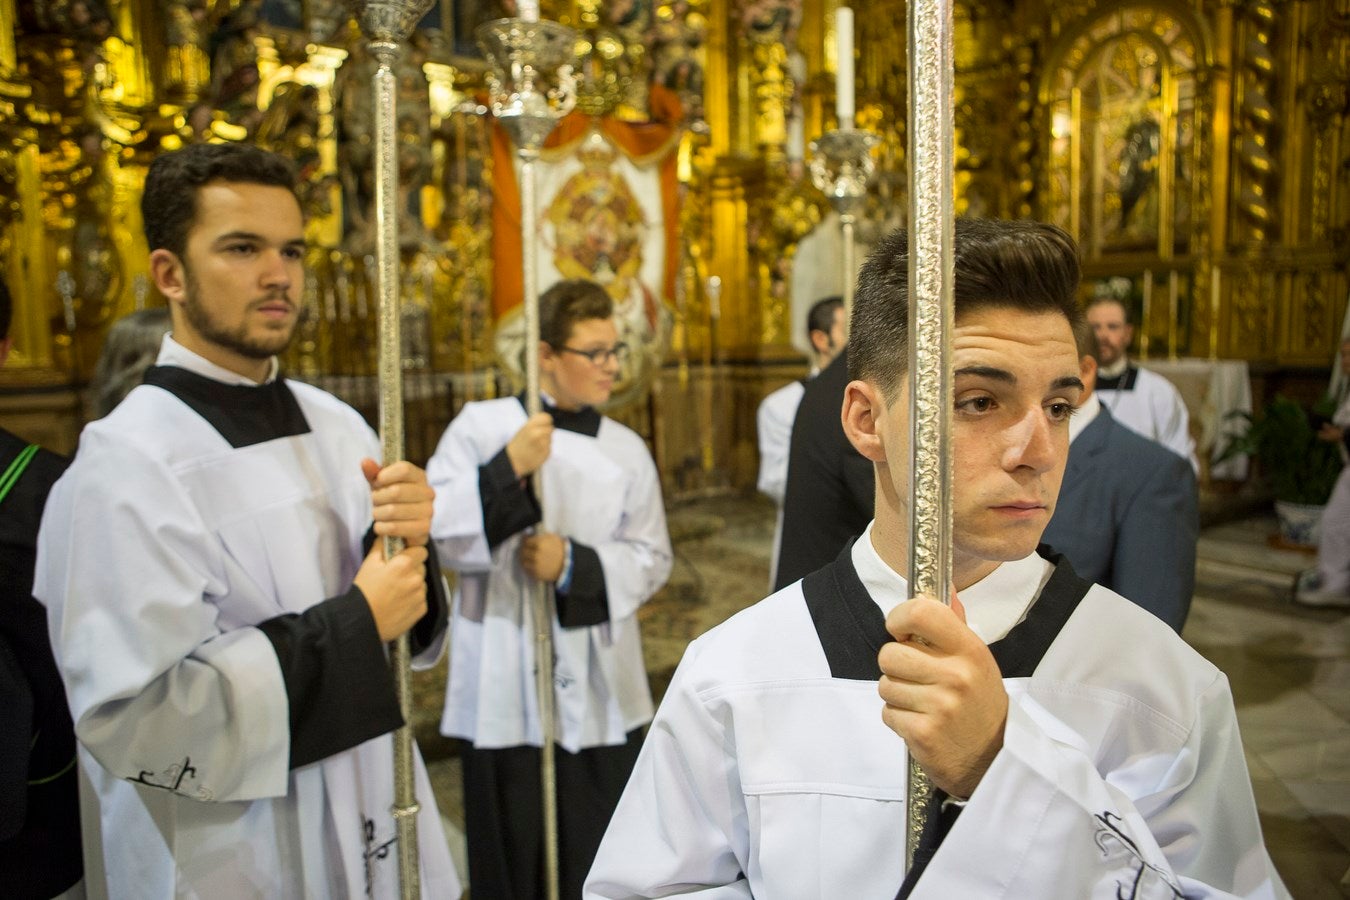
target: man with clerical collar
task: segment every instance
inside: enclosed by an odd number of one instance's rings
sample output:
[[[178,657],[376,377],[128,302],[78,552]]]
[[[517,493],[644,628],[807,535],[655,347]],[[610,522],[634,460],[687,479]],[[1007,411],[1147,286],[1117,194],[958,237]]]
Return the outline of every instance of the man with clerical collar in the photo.
[[[1265,850],[1226,678],[1158,619],[1108,589],[1081,581],[1063,559],[1036,550],[1054,508],[1068,452],[1069,419],[1084,393],[1072,327],[1079,319],[1077,246],[1062,230],[1037,223],[957,220],[954,239],[955,327],[952,339],[952,570],[957,596],[949,607],[928,596],[906,601],[910,471],[907,384],[907,237],[899,231],[883,239],[860,272],[850,331],[850,380],[841,398],[843,430],[875,470],[875,519],[833,562],[733,617],[691,644],[665,696],[587,882],[586,897],[882,897],[947,898],[1287,896]],[[908,753],[937,787],[914,869],[904,871]]]
[[[435,662],[447,616],[439,576],[427,549],[432,497],[424,472],[403,460],[378,464],[379,441],[357,412],[328,393],[279,377],[277,358],[294,335],[303,283],[304,222],[289,161],[247,144],[200,144],[155,158],[147,174],[142,202],[151,275],[174,320],[155,366],[109,415],[85,427],[73,465],[52,491],[40,533],[35,593],[48,607],[53,648],[64,679],[80,745],[87,882],[92,896],[396,897],[397,893],[391,731],[403,724],[384,645],[406,631],[421,663]],[[454,897],[460,889],[421,761],[416,758],[421,879],[427,891]],[[385,561],[381,536],[404,538],[407,548]]]
[[[535,634],[531,610],[539,581],[549,584],[554,662],[559,873],[562,897],[576,897],[639,750],[653,707],[642,653],[636,612],[666,582],[673,564],[658,474],[643,438],[596,410],[608,401],[627,349],[618,340],[610,296],[595,282],[573,279],[556,283],[541,295],[539,361],[543,411],[528,418],[522,396],[467,403],[448,427],[427,467],[436,496],[432,533],[443,561],[460,573],[451,626],[450,666],[441,733],[461,740],[469,875],[474,896],[527,900],[543,896],[545,881],[540,754],[542,737],[534,667]]]
[[[1180,394],[1172,383],[1162,376],[1132,364],[1127,355],[1134,331],[1124,304],[1113,297],[1096,297],[1087,306],[1086,317],[1098,340],[1101,362],[1097,378],[1096,396],[1118,422],[1149,439],[1157,442],[1190,462],[1194,471],[1199,472],[1194,441],[1189,432],[1189,415]]]

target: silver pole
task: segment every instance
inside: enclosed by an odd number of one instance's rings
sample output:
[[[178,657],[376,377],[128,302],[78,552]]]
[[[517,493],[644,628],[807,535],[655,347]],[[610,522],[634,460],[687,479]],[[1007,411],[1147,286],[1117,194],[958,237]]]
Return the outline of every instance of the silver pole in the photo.
[[[525,327],[526,410],[531,417],[540,411],[539,380],[540,330],[537,275],[537,194],[535,168],[544,139],[575,103],[576,88],[571,69],[576,33],[556,23],[538,20],[537,3],[520,3],[521,18],[487,22],[477,30],[478,41],[493,64],[488,80],[494,117],[512,134],[520,164],[523,311]],[[554,688],[551,583],[538,582],[531,603],[535,642],[536,691],[541,729],[541,785],[544,832],[546,889],[549,900],[558,900],[559,890],[555,747],[556,725]],[[541,513],[541,530],[548,527],[541,468],[533,476]]]
[[[908,7],[908,56],[909,106],[907,119],[910,178],[909,203],[909,377],[911,412],[911,507],[909,568],[910,594],[925,593],[949,604],[951,595],[951,338],[953,323],[953,85],[951,0],[910,0]],[[923,827],[933,785],[911,756],[907,805],[906,872],[911,868]]]
[[[532,617],[535,634],[536,686],[541,733],[541,782],[547,900],[559,900],[559,872],[555,746],[554,648],[552,637],[552,609],[549,595],[554,586],[551,582],[539,581],[534,586]],[[539,154],[537,150],[522,147],[517,151],[521,162],[520,183],[526,361],[527,414],[532,416],[541,411],[539,364],[540,324],[538,300],[536,226],[537,214],[537,196],[534,167]],[[544,493],[542,465],[533,476],[540,512],[540,531],[547,530],[548,513]]]
[[[379,311],[379,411],[382,458],[386,464],[405,457],[398,266],[399,262],[398,235],[396,139],[396,79],[392,70],[401,43],[431,5],[431,0],[367,0],[359,9],[362,30],[378,66],[371,85],[374,105],[377,272]],[[390,650],[397,698],[405,725],[394,732],[394,804],[401,898],[415,900],[421,897],[416,814],[421,810],[415,795],[411,721],[412,699],[409,640],[406,633],[395,639]],[[387,537],[382,540],[386,559],[396,556],[405,547],[402,539]]]

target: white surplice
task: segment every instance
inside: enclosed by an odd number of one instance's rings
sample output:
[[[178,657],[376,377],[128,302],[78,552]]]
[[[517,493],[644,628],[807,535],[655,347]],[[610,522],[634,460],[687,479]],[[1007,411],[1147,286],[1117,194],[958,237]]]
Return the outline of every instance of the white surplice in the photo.
[[[1103,388],[1099,385],[1095,392],[1101,403],[1117,421],[1138,433],[1161,444],[1189,461],[1199,474],[1198,461],[1195,452],[1195,442],[1189,431],[1189,413],[1177,388],[1163,376],[1144,368],[1130,366],[1136,373],[1133,387],[1123,390]]]
[[[293,382],[289,386],[311,430],[235,449],[213,425],[166,389],[140,385],[109,416],[85,428],[74,464],[52,492],[41,533],[35,592],[48,608],[50,631],[79,737],[87,883],[90,897],[139,898],[392,898],[399,895],[392,800],[392,738],[387,734],[293,771],[289,769],[290,729],[288,695],[276,652],[257,624],[346,593],[364,556],[362,542],[372,520],[370,489],[359,468],[362,457],[378,458],[378,441],[356,411],[320,390]],[[427,896],[458,897],[460,888],[420,756],[415,758],[422,883]],[[166,338],[158,361],[228,385],[249,384]],[[434,661],[440,641],[420,661]]]
[[[1152,615],[1099,585],[1090,587],[1029,678],[1005,678],[1010,703],[1002,748],[911,894],[913,900],[1065,898],[1288,897],[1265,851],[1226,678]],[[907,762],[904,741],[882,722],[876,679],[834,678],[800,581],[739,614],[691,643],[662,704],[587,881],[587,898],[649,897],[893,899],[903,880]],[[1053,567],[1035,555],[1001,567],[960,595],[973,629],[985,641],[997,640],[1034,609]],[[881,613],[905,599],[905,581],[882,563],[866,534],[852,547],[851,564]]]
[[[651,720],[653,707],[641,650],[637,611],[669,577],[672,558],[658,476],[647,446],[635,432],[603,416],[594,436],[558,428],[553,432],[551,453],[541,468],[547,529],[592,548],[600,559],[608,605],[608,621],[598,625],[563,629],[552,613],[558,744],[571,753],[589,747],[624,744],[627,733]],[[450,671],[441,732],[486,749],[542,743],[535,689],[533,625],[530,612],[535,585],[517,562],[522,534],[516,533],[490,549],[484,523],[478,470],[498,455],[527,419],[519,399],[512,397],[466,404],[444,434],[428,466],[428,478],[437,492],[432,532],[443,564],[460,572],[451,625]]]

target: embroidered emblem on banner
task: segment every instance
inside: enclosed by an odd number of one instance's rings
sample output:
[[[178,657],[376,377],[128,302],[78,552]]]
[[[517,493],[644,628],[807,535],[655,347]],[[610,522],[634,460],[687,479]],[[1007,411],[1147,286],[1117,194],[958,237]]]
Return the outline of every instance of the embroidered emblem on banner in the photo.
[[[660,366],[673,316],[662,300],[672,224],[666,221],[668,199],[663,195],[662,162],[657,157],[636,159],[597,127],[555,158],[545,155],[536,174],[540,210],[537,237],[541,250],[537,259],[538,289],[542,292],[561,279],[580,278],[599,284],[612,299],[618,340],[630,351],[615,383],[611,403],[619,407],[637,398]],[[494,343],[500,361],[520,382],[524,373],[524,322],[519,307],[512,307],[498,320]]]
[[[649,348],[657,342],[660,312],[654,296],[640,278],[649,226],[642,204],[617,165],[616,150],[600,133],[592,133],[576,151],[582,169],[568,178],[556,193],[545,217],[553,229],[553,259],[556,270],[565,278],[585,278],[600,284],[614,301],[614,319],[621,341],[634,348]]]
[[[567,179],[555,195],[545,216],[554,229],[553,255],[555,268],[566,278],[586,278],[600,283],[617,304],[628,296],[643,261],[642,249],[648,227],[646,216],[634,192],[615,166],[616,150],[599,134],[594,134],[578,147],[577,158],[583,168]]]

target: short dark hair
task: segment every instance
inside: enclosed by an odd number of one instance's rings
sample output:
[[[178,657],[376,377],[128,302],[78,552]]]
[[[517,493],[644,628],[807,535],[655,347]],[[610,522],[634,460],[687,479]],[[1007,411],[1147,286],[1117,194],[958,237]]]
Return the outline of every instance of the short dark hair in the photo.
[[[1038,222],[961,218],[954,223],[954,302],[956,318],[983,308],[1012,308],[1034,313],[1055,312],[1062,314],[1072,327],[1084,318],[1077,301],[1080,273],[1078,249],[1073,239],[1059,227]],[[886,234],[861,268],[855,293],[848,349],[849,377],[870,380],[880,387],[886,402],[892,402],[908,363],[908,235],[902,228]]]
[[[188,233],[196,217],[198,189],[211,182],[241,183],[283,187],[295,194],[296,176],[294,166],[285,157],[250,144],[223,143],[219,144],[194,144],[159,156],[152,161],[147,174],[140,207],[149,250],[166,249],[181,257],[184,252]]]
[[[843,307],[843,298],[839,296],[830,296],[817,301],[810,308],[807,315],[807,336],[809,341],[811,332],[820,331],[828,334],[832,329],[836,310]]]
[[[1105,295],[1092,297],[1084,306],[1084,312],[1101,305],[1108,304],[1113,304],[1119,306],[1122,311],[1123,317],[1125,324],[1131,324],[1131,313],[1129,304],[1124,300],[1115,296]]]
[[[1092,357],[1099,365],[1101,361],[1100,352],[1100,345],[1096,337],[1094,328],[1084,319],[1074,325],[1074,334],[1077,352],[1080,359],[1087,356]]]
[[[566,344],[576,323],[596,319],[609,319],[613,313],[613,303],[607,292],[597,283],[583,279],[567,279],[554,284],[540,296],[540,339],[554,348],[560,348]]]
[[[12,319],[12,298],[7,286],[4,281],[0,278],[0,342],[8,338]]]

